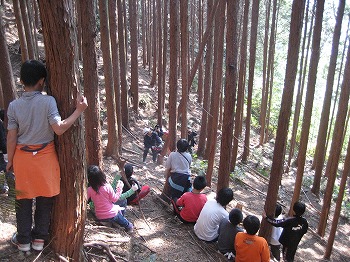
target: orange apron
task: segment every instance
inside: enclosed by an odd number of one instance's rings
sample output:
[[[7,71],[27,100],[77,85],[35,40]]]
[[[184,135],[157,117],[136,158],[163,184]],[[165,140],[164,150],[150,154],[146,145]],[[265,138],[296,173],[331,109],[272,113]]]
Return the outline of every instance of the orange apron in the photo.
[[[16,199],[31,199],[39,196],[50,197],[60,194],[60,169],[57,155],[53,141],[45,146],[39,145],[31,146],[21,145],[17,144],[13,161],[13,166],[15,178]]]

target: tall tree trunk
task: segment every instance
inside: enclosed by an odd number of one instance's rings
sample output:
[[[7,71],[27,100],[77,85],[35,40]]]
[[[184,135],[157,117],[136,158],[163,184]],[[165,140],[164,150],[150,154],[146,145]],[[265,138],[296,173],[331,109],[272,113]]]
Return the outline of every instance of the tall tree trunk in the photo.
[[[322,111],[321,116],[319,129],[318,134],[314,160],[315,168],[315,172],[313,184],[311,191],[317,195],[319,194],[322,172],[324,164],[325,154],[325,147],[328,127],[330,111],[333,89],[334,79],[336,67],[339,45],[339,39],[340,39],[342,23],[345,6],[345,0],[340,0],[339,3],[337,15],[335,28],[333,32],[333,40],[332,49],[328,71],[326,88]]]
[[[237,158],[238,150],[239,137],[241,133],[242,128],[243,114],[244,94],[245,86],[246,68],[247,46],[247,32],[249,16],[249,0],[245,0],[244,9],[243,21],[242,26],[242,38],[240,46],[240,60],[238,82],[237,93],[237,97],[235,117],[234,134],[233,145],[231,159],[231,166],[230,170],[233,171],[235,167]]]
[[[206,154],[208,158],[208,165],[206,177],[208,186],[212,185],[211,184],[212,176],[214,166],[215,158],[215,152],[217,148],[217,137],[219,110],[219,102],[221,95],[222,82],[223,54],[224,37],[225,23],[225,18],[226,0],[219,0],[218,15],[215,22],[215,29],[217,28],[215,39],[213,72],[212,88],[213,92],[211,102],[211,117],[208,125],[211,130],[208,130],[208,140],[211,143],[207,143],[207,150]]]
[[[138,111],[139,98],[138,89],[138,77],[139,79],[138,72],[138,48],[137,25],[138,17],[137,12],[137,8],[136,1],[132,0],[129,0],[129,15],[130,26],[131,58],[131,80],[130,91],[133,103],[133,109],[136,114]]]
[[[82,45],[83,65],[84,87],[84,93],[89,103],[89,105],[85,112],[86,115],[85,122],[87,162],[88,165],[95,165],[102,166],[102,147],[100,137],[101,139],[100,110],[100,103],[98,83],[97,67],[96,50],[95,51],[96,43],[96,30],[97,30],[95,9],[96,11],[96,5],[94,0],[80,0],[79,5],[80,9],[79,11],[81,19],[81,23],[80,27],[85,29],[81,30],[82,34]]]
[[[247,107],[247,114],[245,122],[245,134],[244,149],[242,157],[242,162],[247,162],[247,159],[250,153],[250,143],[251,115],[252,99],[252,95],[254,79],[254,75],[256,56],[257,34],[258,23],[259,11],[259,0],[253,0],[252,9],[251,29],[250,40],[250,45],[249,50],[250,54],[249,63],[249,75],[248,84]]]
[[[53,211],[52,232],[53,239],[52,246],[55,252],[65,257],[69,257],[75,261],[81,261],[83,239],[86,216],[86,172],[84,136],[82,121],[78,119],[72,127],[61,136],[57,138],[56,143],[58,151],[58,156],[61,172],[61,193],[56,197]],[[63,119],[67,117],[74,111],[75,103],[80,87],[77,77],[78,60],[76,48],[77,44],[73,1],[48,1],[39,1],[39,5],[41,17],[43,24],[43,33],[45,46],[46,62],[50,78],[48,80],[50,88],[49,90],[56,99],[60,113]]]
[[[289,214],[292,215],[292,208],[295,202],[299,200],[303,177],[306,158],[306,154],[308,142],[311,121],[313,104],[315,89],[317,73],[317,69],[320,55],[320,46],[322,26],[323,15],[324,9],[324,0],[317,0],[317,5],[316,10],[314,31],[312,43],[312,51],[310,59],[310,63],[306,98],[304,112],[301,135],[299,150],[298,155],[298,165],[293,195]]]
[[[167,73],[167,64],[168,44],[168,12],[169,2],[168,0],[164,0],[163,17],[163,55],[162,60],[163,58],[162,65],[163,66],[162,73],[162,87],[163,87],[161,95],[162,107],[161,109],[163,113],[164,112],[165,106],[165,81]]]
[[[119,43],[120,75],[121,97],[121,103],[122,121],[122,125],[127,129],[129,129],[129,119],[128,102],[127,104],[128,98],[128,94],[127,73],[126,54],[125,39],[125,35],[124,12],[123,3],[121,3],[125,0],[117,0],[118,18],[118,35]]]
[[[168,136],[169,142],[169,150],[174,151],[176,147],[176,131],[177,114],[176,110],[177,96],[177,72],[178,64],[177,66],[178,58],[178,29],[178,0],[170,0],[170,40],[169,38],[170,44],[170,60],[169,83],[169,138]]]
[[[157,18],[158,28],[157,26],[158,32],[158,79],[157,77],[158,83],[158,94],[157,92],[158,98],[157,119],[157,123],[162,127],[163,110],[164,106],[163,94],[165,91],[165,84],[162,80],[165,73],[163,70],[163,37],[162,16],[162,9],[161,0],[157,0],[157,11],[158,15]],[[163,9],[166,8],[165,6]]]
[[[333,137],[330,152],[332,152],[328,159],[325,173],[328,174],[328,179],[323,200],[323,204],[319,223],[317,232],[320,236],[324,236],[332,198],[333,190],[337,173],[340,155],[342,147],[343,140],[343,136],[345,131],[344,126],[348,109],[349,98],[350,90],[350,48],[348,47],[346,64],[344,70],[344,75],[343,82],[340,95],[336,120],[334,128]]]
[[[0,86],[2,87],[3,99],[3,105],[6,113],[9,103],[16,98],[16,90],[13,75],[9,52],[8,50],[3,21],[2,18],[3,16],[2,9],[0,9],[0,56],[2,59],[2,64],[0,68]]]
[[[13,6],[16,19],[17,28],[18,32],[19,42],[20,40],[21,55],[22,63],[29,59],[28,49],[27,45],[27,41],[25,35],[23,21],[21,11],[19,4],[19,0],[13,0]]]
[[[120,71],[119,64],[119,43],[117,33],[118,29],[117,20],[118,22],[117,13],[117,5],[116,0],[108,0],[109,25],[110,29],[109,31],[111,42],[111,50],[113,74],[113,86],[115,97],[116,114],[117,136],[116,147],[119,154],[122,154],[122,130],[123,132],[122,125],[121,99],[121,92],[119,72]]]
[[[268,56],[269,30],[270,24],[270,18],[271,0],[267,0],[269,1],[266,1],[266,8],[265,33],[264,39],[263,56],[263,75],[262,94],[260,114],[260,135],[259,144],[261,145],[264,143],[266,130],[265,131],[266,117],[267,110],[268,92],[268,84],[267,74],[268,70],[267,66]],[[270,39],[274,37],[270,35]]]
[[[203,102],[203,55],[201,55],[198,72],[198,80],[197,97],[197,101],[201,106]],[[202,1],[204,0],[199,0],[198,5],[198,18],[199,22],[198,29],[198,42],[200,43],[202,42],[203,30],[203,5]]]
[[[214,28],[210,27],[211,31],[208,31],[208,40],[206,53],[205,58],[205,63],[204,86],[204,94],[202,111],[201,122],[201,131],[199,137],[197,152],[197,155],[202,157],[206,149],[207,129],[208,117],[210,116],[209,112],[210,100],[211,91],[210,86],[210,81],[212,74],[212,70],[213,48],[213,29]],[[213,0],[208,0],[207,7],[208,13],[209,11],[212,13],[213,4]]]
[[[152,63],[153,61],[152,70],[152,77],[150,82],[150,86],[153,87],[156,81],[157,77],[157,35],[157,17],[158,15],[156,11],[156,1],[152,1],[152,8],[153,12],[152,19],[153,19],[152,24],[152,58],[153,56]]]
[[[344,164],[344,168],[342,173],[341,180],[339,186],[339,190],[337,198],[331,227],[328,239],[324,256],[325,259],[329,259],[332,251],[336,233],[337,233],[337,229],[338,221],[339,219],[342,206],[342,201],[343,201],[346,184],[347,179],[349,175],[350,169],[350,141],[348,141],[347,153],[346,156]]]
[[[104,69],[104,82],[106,93],[107,114],[108,130],[108,140],[107,145],[105,151],[105,156],[113,156],[119,157],[118,144],[117,126],[115,94],[114,90],[113,75],[113,68],[112,61],[110,56],[111,52],[109,29],[109,24],[108,19],[109,19],[107,3],[105,0],[98,0],[99,12],[100,20],[101,42],[101,46],[103,59]]]
[[[34,46],[33,38],[30,25],[26,3],[26,1],[24,0],[20,1],[18,2],[20,2],[20,6],[23,24],[24,29],[26,38],[27,46],[28,51],[29,59],[36,59],[35,51]]]
[[[295,107],[291,137],[289,150],[289,154],[286,170],[288,173],[291,163],[292,159],[294,156],[294,151],[296,143],[298,127],[299,125],[299,119],[301,110],[302,102],[302,98],[304,91],[306,72],[307,69],[311,38],[314,19],[314,15],[316,6],[316,2],[314,2],[311,21],[310,24],[310,28],[309,33],[307,38],[307,31],[309,8],[309,0],[307,3],[306,12],[305,25],[303,41],[302,48],[302,53],[300,63],[299,75],[298,86],[296,97]],[[304,57],[305,44],[306,38],[308,39],[306,56]]]
[[[297,72],[298,58],[300,46],[301,33],[303,24],[303,16],[305,5],[305,0],[293,0],[290,28],[287,61],[284,86],[281,103],[281,109],[279,114],[277,131],[270,177],[270,181],[268,188],[264,209],[267,215],[274,218],[275,208],[277,200],[278,189],[280,184],[283,168],[284,158],[288,133],[288,129],[292,106],[295,81]],[[265,237],[267,240],[270,233],[271,227],[266,220],[262,220],[261,229],[260,227],[259,235]]]
[[[227,0],[227,22],[226,45],[226,78],[225,91],[223,120],[222,133],[221,146],[220,161],[218,175],[217,191],[229,185],[231,152],[232,148],[233,126],[235,101],[237,86],[237,67],[238,45],[237,36],[239,2]]]
[[[146,67],[147,59],[146,40],[146,10],[145,5],[146,7],[146,1],[141,1],[141,21],[142,39],[142,54],[143,68],[145,68]]]
[[[181,137],[186,139],[187,135],[187,125],[188,127],[187,119],[187,115],[188,97],[189,93],[188,80],[188,55],[189,57],[188,42],[188,0],[181,0],[180,3],[180,7],[181,41],[181,67],[182,89],[182,96],[181,101],[182,107],[180,108],[181,112]]]

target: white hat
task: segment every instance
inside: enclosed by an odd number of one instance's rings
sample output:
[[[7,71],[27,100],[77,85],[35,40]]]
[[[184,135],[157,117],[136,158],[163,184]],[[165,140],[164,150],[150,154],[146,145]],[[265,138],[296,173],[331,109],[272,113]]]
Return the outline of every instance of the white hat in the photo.
[[[149,129],[151,128],[147,128],[147,127],[143,129],[143,134],[145,135],[152,130]]]

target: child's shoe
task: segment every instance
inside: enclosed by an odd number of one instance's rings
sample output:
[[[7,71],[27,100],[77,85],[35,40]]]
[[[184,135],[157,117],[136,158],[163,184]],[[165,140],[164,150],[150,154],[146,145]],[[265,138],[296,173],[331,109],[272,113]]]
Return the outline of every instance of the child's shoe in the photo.
[[[34,239],[32,242],[32,248],[37,251],[39,251],[43,250],[44,246],[44,240],[42,239]]]
[[[128,226],[126,228],[126,232],[128,233],[132,233],[133,232],[133,228],[134,228],[132,223],[129,222]]]
[[[18,250],[23,251],[25,252],[30,251],[30,243],[26,244],[21,244],[18,242],[16,236],[17,238],[17,233],[14,233],[11,239],[11,243],[16,246],[17,246]]]

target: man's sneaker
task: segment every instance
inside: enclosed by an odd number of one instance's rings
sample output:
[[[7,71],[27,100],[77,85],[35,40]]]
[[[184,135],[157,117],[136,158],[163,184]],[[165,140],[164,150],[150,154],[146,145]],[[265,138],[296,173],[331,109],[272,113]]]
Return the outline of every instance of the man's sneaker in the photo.
[[[44,240],[42,239],[34,239],[32,242],[32,248],[35,250],[39,251],[43,250],[44,244]]]
[[[11,239],[11,243],[16,246],[17,246],[18,250],[23,251],[25,252],[30,251],[30,243],[26,244],[20,244],[17,240],[17,233],[14,233]]]
[[[131,233],[133,232],[133,228],[134,228],[132,223],[129,222],[128,226],[126,228],[126,232]]]

